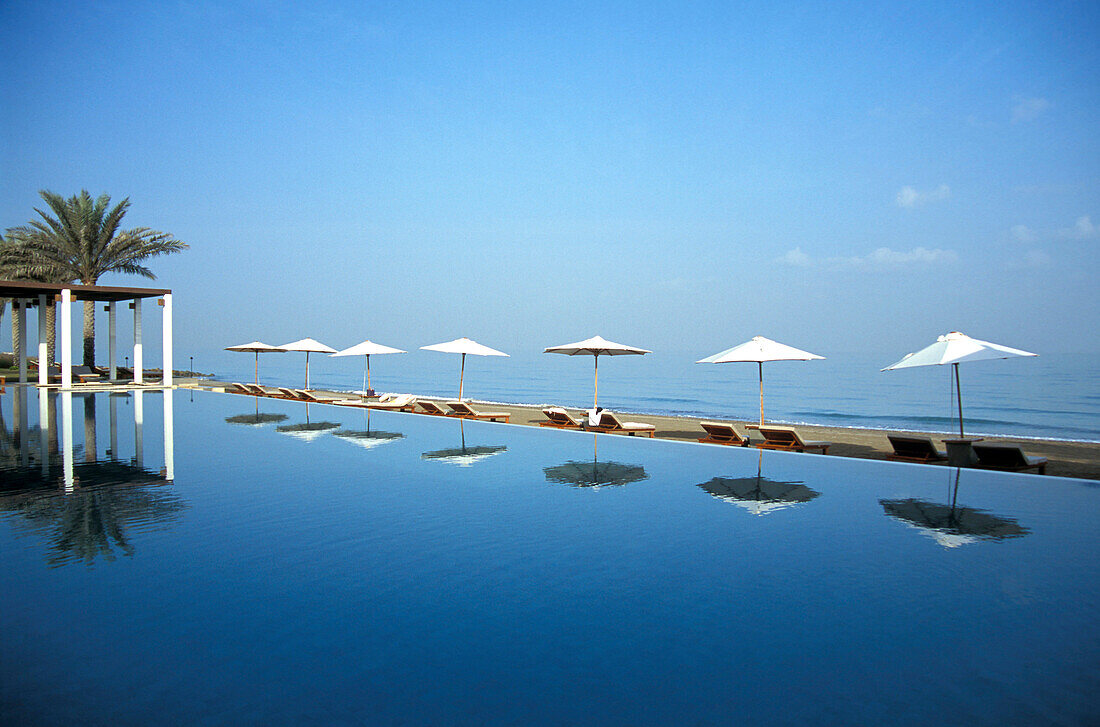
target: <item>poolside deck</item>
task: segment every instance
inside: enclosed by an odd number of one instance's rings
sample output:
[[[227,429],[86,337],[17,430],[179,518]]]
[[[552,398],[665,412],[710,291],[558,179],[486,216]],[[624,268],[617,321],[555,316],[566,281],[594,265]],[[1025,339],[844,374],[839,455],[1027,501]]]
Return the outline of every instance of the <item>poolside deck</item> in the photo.
[[[1046,475],[1095,480],[1100,480],[1100,444],[1089,442],[1062,441],[996,436],[985,436],[985,441],[1018,444],[1030,455],[1048,458]],[[805,439],[829,441],[833,443],[827,456],[836,456],[885,461],[892,450],[886,437],[889,431],[884,430],[798,425],[797,429]],[[713,420],[706,418],[654,415],[617,412],[628,415],[632,419],[655,424],[655,438],[697,443],[698,438],[706,435],[699,422]],[[469,404],[510,413],[510,425],[537,426],[545,419],[541,406],[513,405],[484,402],[472,399],[465,399]],[[225,392],[226,382],[199,380],[180,384],[215,391]],[[940,447],[945,433],[909,433],[929,435]],[[726,420],[736,425],[739,431],[747,434],[746,425],[754,423]],[[440,402],[448,399],[417,396],[418,399]],[[569,407],[569,411],[576,413],[580,409]],[[922,466],[946,466],[941,463]],[[759,434],[751,437],[759,441]],[[338,394],[343,392],[320,392]]]

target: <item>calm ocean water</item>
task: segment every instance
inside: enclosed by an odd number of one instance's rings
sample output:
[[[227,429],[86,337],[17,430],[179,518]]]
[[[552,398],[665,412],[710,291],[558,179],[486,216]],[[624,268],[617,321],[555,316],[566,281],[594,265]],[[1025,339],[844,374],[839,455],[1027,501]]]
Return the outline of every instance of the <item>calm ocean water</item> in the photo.
[[[901,356],[870,357],[824,351],[824,361],[771,363],[764,366],[765,416],[769,421],[847,427],[952,432],[958,427],[951,366],[940,366],[885,372],[879,370]],[[960,365],[966,433],[1100,442],[1100,363],[1087,354],[1050,354],[1035,358],[986,361]],[[692,362],[713,351],[677,353],[659,352],[644,356],[600,357],[600,405],[624,412],[697,416],[752,421],[759,416],[758,368],[753,364],[696,364]],[[505,358],[467,357],[464,394],[468,397],[505,403],[554,404],[585,408],[592,406],[593,358],[521,353]],[[415,350],[407,354],[371,357],[373,389],[426,395],[457,396],[459,357]],[[310,361],[311,387],[351,390],[362,387],[363,360],[312,355]],[[260,372],[262,383],[301,386],[304,378],[304,353],[261,355]],[[235,380],[253,380],[253,356],[218,351],[214,366],[197,359],[194,368]]]

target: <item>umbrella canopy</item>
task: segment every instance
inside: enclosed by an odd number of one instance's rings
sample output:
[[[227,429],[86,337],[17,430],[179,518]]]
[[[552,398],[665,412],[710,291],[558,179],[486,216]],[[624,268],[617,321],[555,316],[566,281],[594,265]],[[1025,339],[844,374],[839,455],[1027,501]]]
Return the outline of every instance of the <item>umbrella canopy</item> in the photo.
[[[284,351],[289,351],[306,352],[305,390],[309,388],[309,354],[313,352],[334,354],[336,350],[311,338],[306,338],[277,347]]]
[[[823,359],[824,357],[801,350],[772,340],[761,336],[757,336],[744,343],[700,360],[696,363],[756,362],[758,366],[758,371],[760,390],[760,425],[764,424],[763,411],[763,387],[762,366],[763,362],[789,360],[806,360]]]
[[[239,352],[253,352],[255,355],[255,368],[254,381],[258,385],[258,359],[259,353],[285,353],[285,349],[260,342],[259,340],[248,343],[235,346],[226,347],[225,350]]]
[[[364,392],[368,392],[372,391],[370,380],[369,357],[373,354],[385,354],[406,353],[406,351],[390,347],[375,343],[369,340],[365,340],[359,344],[332,354],[332,357],[357,356],[360,355],[365,356]]]
[[[975,361],[1016,357],[1033,357],[1037,354],[972,338],[958,331],[937,337],[936,342],[914,353],[909,353],[899,361],[883,369],[883,371],[922,366],[949,364],[953,366],[957,394],[960,437],[964,436],[960,381],[958,367],[958,363]]]
[[[598,359],[600,355],[612,356],[621,355],[643,355],[651,352],[651,351],[609,341],[599,336],[595,336],[583,341],[551,347],[544,349],[544,353],[554,353],[568,355],[590,355],[594,357],[595,368],[594,409],[598,406]]]
[[[466,354],[484,356],[507,356],[509,355],[486,346],[464,337],[447,342],[420,347],[424,350],[429,350],[447,353],[461,354],[459,401],[463,399],[464,367]]]

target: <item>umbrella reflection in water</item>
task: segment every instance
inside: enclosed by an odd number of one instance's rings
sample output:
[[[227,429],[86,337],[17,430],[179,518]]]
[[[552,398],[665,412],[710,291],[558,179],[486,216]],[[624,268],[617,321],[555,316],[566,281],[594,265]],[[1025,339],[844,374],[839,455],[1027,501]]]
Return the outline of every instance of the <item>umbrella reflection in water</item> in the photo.
[[[483,460],[507,450],[507,446],[503,445],[475,446],[466,446],[464,431],[464,422],[460,420],[459,424],[460,428],[461,446],[457,448],[452,448],[426,452],[421,455],[421,459],[443,461],[463,467],[468,467],[479,461]]]
[[[546,480],[575,487],[582,487],[598,489],[602,487],[620,486],[647,479],[648,475],[642,466],[609,461],[599,462],[597,453],[598,435],[593,435],[594,443],[594,455],[592,461],[569,461],[559,465],[544,468]]]
[[[961,468],[955,468],[954,486],[951,490],[951,504],[947,505],[913,498],[900,500],[879,500],[887,516],[903,521],[934,540],[946,549],[986,540],[999,540],[1022,537],[1029,534],[1030,530],[1018,524],[1017,520],[997,516],[981,510],[957,505],[957,498]]]
[[[734,478],[716,477],[698,486],[716,498],[734,504],[747,510],[754,515],[764,515],[776,510],[788,508],[812,500],[821,494],[799,481],[781,481],[762,476],[762,451],[758,459],[758,471],[755,477]]]
[[[226,423],[233,424],[251,426],[255,427],[284,421],[289,417],[285,414],[277,413],[261,413],[259,410],[259,397],[254,397],[255,401],[255,412],[227,417],[225,419]]]
[[[305,403],[306,417],[306,422],[289,425],[284,425],[276,427],[277,432],[291,436],[306,442],[311,442],[330,430],[339,428],[340,424],[332,422],[309,422],[309,405]]]
[[[366,430],[349,430],[343,429],[333,433],[338,438],[366,449],[371,449],[382,444],[395,441],[406,436],[400,433],[377,430],[371,430],[370,423],[370,409],[365,409]]]

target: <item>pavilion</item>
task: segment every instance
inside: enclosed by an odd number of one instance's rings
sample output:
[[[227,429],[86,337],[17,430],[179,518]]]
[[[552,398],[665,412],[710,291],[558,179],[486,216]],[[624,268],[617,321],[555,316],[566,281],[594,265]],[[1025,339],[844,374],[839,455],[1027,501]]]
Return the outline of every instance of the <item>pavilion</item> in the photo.
[[[116,313],[119,302],[129,301],[133,312],[134,370],[133,381],[134,385],[143,384],[142,301],[148,298],[156,298],[163,309],[162,339],[163,347],[163,386],[172,387],[172,290],[161,289],[64,284],[51,284],[20,281],[0,280],[0,297],[12,298],[13,303],[12,318],[19,320],[21,332],[19,367],[19,383],[28,383],[27,346],[27,309],[38,307],[38,386],[46,386],[49,382],[49,367],[41,364],[47,360],[47,304],[57,300],[61,303],[58,315],[62,389],[71,389],[73,356],[71,308],[73,302],[91,301],[107,303],[109,339],[109,378],[112,383],[117,382]]]

